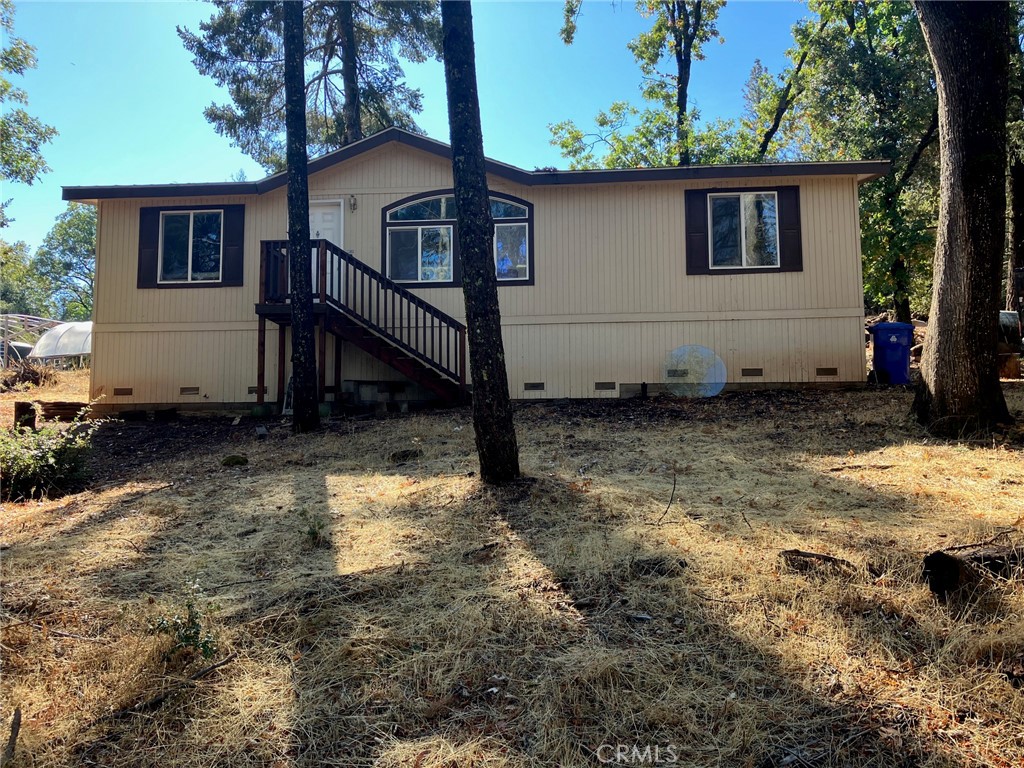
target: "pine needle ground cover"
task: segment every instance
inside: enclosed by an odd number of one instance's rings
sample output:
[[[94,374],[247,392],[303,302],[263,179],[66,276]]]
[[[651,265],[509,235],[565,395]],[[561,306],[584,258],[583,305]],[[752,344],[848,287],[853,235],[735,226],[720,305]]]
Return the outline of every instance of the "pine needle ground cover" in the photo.
[[[526,479],[497,491],[479,483],[468,410],[332,423],[326,434],[300,438],[274,423],[267,439],[256,441],[252,422],[197,416],[170,424],[105,424],[94,436],[92,490],[57,500],[4,505],[0,517],[3,676],[0,691],[1,741],[16,705],[23,715],[15,766],[586,766],[602,764],[717,766],[1019,766],[1024,760],[1024,595],[1021,580],[994,581],[979,593],[940,603],[921,580],[921,556],[937,548],[992,539],[1018,542],[1024,515],[1024,457],[1018,432],[980,442],[929,440],[907,417],[911,395],[901,390],[819,393],[736,393],[705,401],[662,400],[519,406],[516,419]],[[789,548],[827,554],[843,562],[795,562],[778,555]],[[1024,391],[1009,389],[1010,409],[1021,414]]]

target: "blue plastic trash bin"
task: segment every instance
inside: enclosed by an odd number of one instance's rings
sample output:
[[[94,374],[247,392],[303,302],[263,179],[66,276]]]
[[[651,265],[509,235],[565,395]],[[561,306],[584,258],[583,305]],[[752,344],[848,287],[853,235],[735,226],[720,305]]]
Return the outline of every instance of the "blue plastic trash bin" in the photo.
[[[913,326],[905,323],[878,323],[870,329],[873,339],[873,366],[878,382],[899,385],[910,383],[910,349],[913,343]]]

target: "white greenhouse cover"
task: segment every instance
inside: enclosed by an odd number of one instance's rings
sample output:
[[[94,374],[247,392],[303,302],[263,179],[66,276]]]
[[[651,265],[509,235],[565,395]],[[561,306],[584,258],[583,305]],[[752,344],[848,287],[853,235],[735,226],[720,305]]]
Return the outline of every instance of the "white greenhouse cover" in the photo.
[[[33,348],[30,357],[39,358],[47,358],[86,355],[91,353],[92,321],[64,323],[45,332],[39,339]]]

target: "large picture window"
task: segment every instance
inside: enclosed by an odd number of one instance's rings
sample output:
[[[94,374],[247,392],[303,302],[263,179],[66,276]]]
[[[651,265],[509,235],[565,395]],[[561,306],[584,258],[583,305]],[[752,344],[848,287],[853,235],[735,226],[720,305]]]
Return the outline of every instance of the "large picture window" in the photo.
[[[762,268],[779,266],[778,203],[776,192],[750,192],[751,193],[716,194],[708,195],[710,268]]]
[[[162,212],[160,225],[159,282],[171,282],[220,281],[221,275],[223,237],[223,212],[219,210],[206,211],[186,211]]]
[[[384,211],[384,266],[386,274],[396,282],[421,284],[425,286],[451,286],[460,284],[461,277],[457,255],[456,210],[454,196],[449,192],[436,192],[401,201]],[[495,228],[492,251],[497,279],[502,284],[533,284],[533,260],[531,231],[532,207],[529,203],[512,198],[492,196],[490,202]]]

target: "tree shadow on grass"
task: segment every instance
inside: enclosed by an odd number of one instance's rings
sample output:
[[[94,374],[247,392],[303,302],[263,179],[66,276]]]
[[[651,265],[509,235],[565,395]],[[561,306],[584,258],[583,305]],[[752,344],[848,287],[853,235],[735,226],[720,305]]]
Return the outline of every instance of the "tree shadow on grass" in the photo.
[[[775,563],[775,552],[787,537],[822,546],[841,546],[843,530],[820,531],[820,519],[853,521],[868,510],[889,524],[919,513],[912,500],[801,469],[763,464],[771,430],[746,455],[705,462],[704,448],[730,431],[731,425],[671,422],[653,427],[680,428],[674,447],[651,444],[651,423],[613,426],[614,442],[600,446],[586,420],[568,415],[557,432],[522,441],[526,464],[536,477],[500,491],[484,488],[472,477],[439,474],[438,466],[461,466],[472,445],[469,433],[425,445],[423,461],[396,468],[372,434],[327,437],[303,450],[284,438],[253,459],[253,476],[240,469],[189,496],[173,488],[148,498],[159,508],[133,508],[156,521],[120,561],[81,573],[82,580],[111,601],[133,601],[176,593],[183,578],[199,574],[220,605],[214,616],[236,660],[154,712],[76,731],[74,761],[117,766],[207,762],[227,765],[456,766],[594,765],[623,744],[627,755],[657,749],[684,765],[953,765],[926,737],[920,712],[861,684],[831,651],[838,642],[887,645],[897,664],[923,654],[906,646],[899,621],[851,621],[855,611],[878,611],[869,573],[788,572]],[[59,558],[72,569],[89,541],[111,537],[113,514],[80,528],[74,540],[18,554]],[[137,663],[138,679],[107,702],[107,708],[130,705],[164,687],[156,654]],[[834,615],[837,635],[815,640],[800,623],[811,609]],[[785,516],[795,484],[806,489],[808,508]],[[889,568],[906,568],[913,554],[884,552]],[[325,520],[319,547],[307,531],[315,520]],[[678,499],[661,511],[675,473]],[[750,557],[753,577],[727,560]],[[938,645],[925,626],[916,647]],[[738,491],[753,483],[756,508]],[[758,463],[765,472],[742,473]]]

